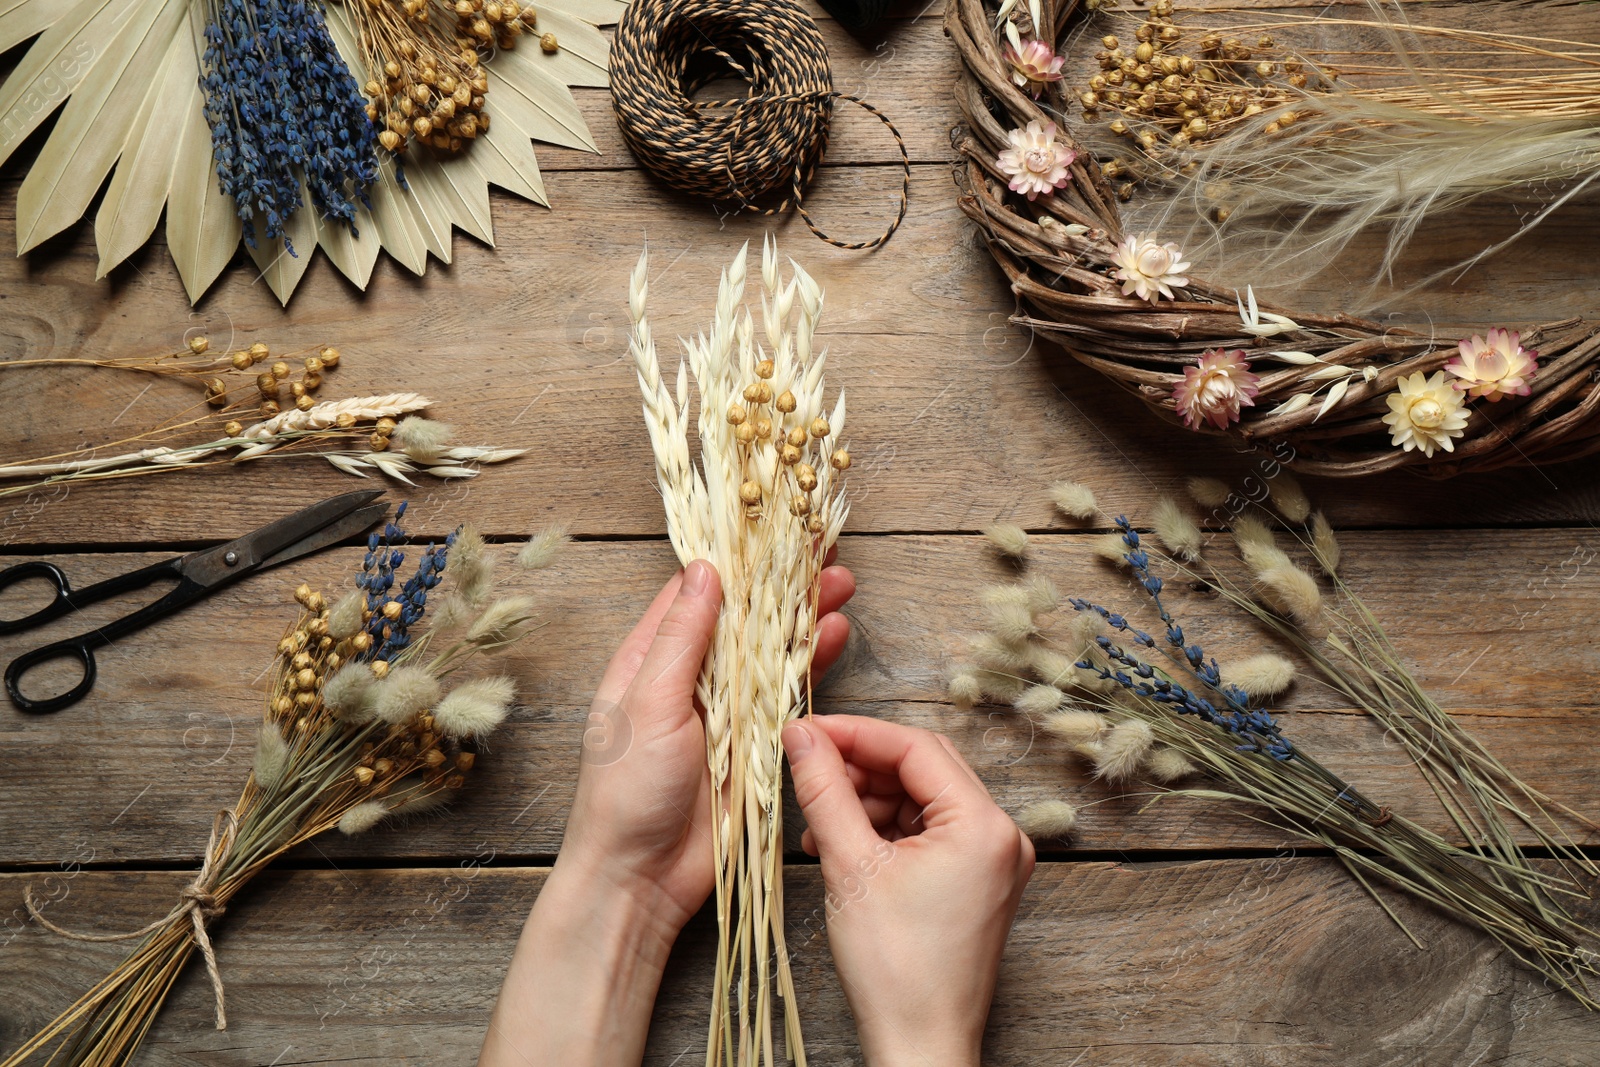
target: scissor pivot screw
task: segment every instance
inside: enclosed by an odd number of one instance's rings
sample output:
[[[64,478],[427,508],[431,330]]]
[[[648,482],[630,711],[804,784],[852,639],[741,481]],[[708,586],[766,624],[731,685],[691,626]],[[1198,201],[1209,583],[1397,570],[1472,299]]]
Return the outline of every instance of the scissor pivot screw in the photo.
[[[224,562],[229,566],[236,565],[239,559],[237,552],[230,550],[224,554]]]

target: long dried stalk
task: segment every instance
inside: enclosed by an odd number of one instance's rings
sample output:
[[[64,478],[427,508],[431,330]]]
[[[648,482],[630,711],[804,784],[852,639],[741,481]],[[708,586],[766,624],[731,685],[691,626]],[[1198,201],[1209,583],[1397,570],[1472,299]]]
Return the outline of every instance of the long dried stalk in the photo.
[[[818,575],[847,517],[838,473],[849,466],[849,454],[837,446],[846,411],[842,393],[829,416],[823,402],[825,353],[812,349],[822,304],[822,291],[798,265],[787,282],[781,282],[773,243],[763,248],[763,345],[743,301],[747,249],[742,249],[722,275],[710,331],[686,341],[673,393],[664,382],[647,318],[648,255],[641,255],[630,283],[631,342],[671,540],[684,565],[698,558],[712,562],[721,577],[724,605],[696,691],[705,711],[707,758],[713,785],[712,835],[717,861],[718,953],[706,1062],[709,1067],[749,1067],[774,1061],[773,993],[785,1000],[785,1049],[790,1060],[805,1064],[782,923],[781,729],[786,722],[809,709],[809,678],[817,613]],[[689,378],[692,373],[698,395],[698,417],[691,423]],[[691,460],[689,436],[699,434],[700,467]]]

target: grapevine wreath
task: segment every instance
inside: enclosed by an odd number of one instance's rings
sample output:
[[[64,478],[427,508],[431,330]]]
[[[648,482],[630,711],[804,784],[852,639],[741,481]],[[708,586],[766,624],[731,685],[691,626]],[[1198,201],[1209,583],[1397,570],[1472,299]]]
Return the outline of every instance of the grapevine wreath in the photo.
[[[1251,443],[1270,442],[1307,473],[1350,477],[1405,466],[1433,477],[1568,460],[1600,451],[1600,390],[1595,383],[1600,331],[1580,319],[1479,333],[1403,329],[1353,317],[1258,306],[1254,298],[1195,276],[1176,243],[1124,229],[1113,184],[1117,164],[1102,165],[1084,145],[1090,138],[1066,116],[1098,105],[1092,91],[1080,99],[1060,74],[1069,29],[1084,17],[1077,0],[948,0],[945,25],[963,60],[955,92],[965,120],[953,133],[960,207],[975,221],[1021,305],[1012,321],[1035,331],[1144,401],[1158,416],[1199,432]],[[1144,10],[1138,45],[1096,56],[1116,87],[1158,108],[1184,78],[1163,87],[1163,65],[1179,70],[1160,48],[1184,32],[1171,22],[1171,0],[1158,0]],[[1151,122],[1148,134],[1114,123],[1115,132],[1142,136],[1144,148],[1183,146],[1209,132],[1202,110],[1176,111],[1165,132]],[[1224,119],[1273,132],[1294,120],[1292,89],[1275,104]],[[1199,64],[1229,61],[1207,40]]]

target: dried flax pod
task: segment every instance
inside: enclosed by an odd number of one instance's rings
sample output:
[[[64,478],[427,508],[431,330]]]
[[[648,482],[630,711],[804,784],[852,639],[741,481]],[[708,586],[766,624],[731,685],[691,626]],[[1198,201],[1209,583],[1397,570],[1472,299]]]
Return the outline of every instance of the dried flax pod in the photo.
[[[1062,120],[1070,107],[1091,102],[1067,96],[1058,53],[1075,30],[1079,0],[948,0],[945,25],[963,60],[955,93],[965,121],[954,133],[960,208],[977,223],[1022,308],[1012,320],[1041,334],[1143,401],[1160,417],[1203,433],[1251,442],[1273,441],[1299,470],[1326,475],[1360,475],[1405,466],[1432,477],[1573,459],[1600,451],[1600,390],[1594,382],[1600,331],[1578,319],[1478,334],[1401,328],[1340,314],[1324,315],[1259,306],[1249,285],[1242,293],[1193,275],[1183,249],[1162,235],[1126,231],[1110,177],[1085,146],[1089,135]],[[1269,120],[1273,110],[1216,118],[1161,94],[1184,89],[1182,57],[1158,54],[1158,44],[1175,39],[1172,0],[1155,0],[1135,40],[1108,45],[1113,68],[1101,76],[1106,96],[1172,112],[1184,126],[1149,133],[1144,150],[1167,152],[1180,134],[1186,147],[1226,122]],[[1202,49],[1199,62],[1239,62]],[[1170,73],[1159,65],[1163,58],[1179,65]]]
[[[809,686],[820,570],[847,517],[841,475],[850,466],[850,454],[838,444],[846,412],[842,393],[830,413],[824,409],[824,351],[814,351],[813,336],[822,308],[822,290],[799,266],[786,282],[780,280],[774,244],[763,249],[763,341],[749,312],[740,307],[745,281],[746,249],[723,271],[710,332],[688,339],[673,391],[663,378],[646,313],[648,256],[641,256],[630,283],[631,341],[672,544],[683,564],[703,558],[718,568],[724,604],[700,679],[712,789],[719,939],[707,1058],[708,1067],[749,1067],[774,1063],[773,992],[785,1001],[785,1048],[790,1059],[805,1064],[782,920],[781,727],[810,708]],[[691,373],[698,393],[698,417],[691,423],[689,384]],[[691,461],[689,435],[698,434],[700,466]]]

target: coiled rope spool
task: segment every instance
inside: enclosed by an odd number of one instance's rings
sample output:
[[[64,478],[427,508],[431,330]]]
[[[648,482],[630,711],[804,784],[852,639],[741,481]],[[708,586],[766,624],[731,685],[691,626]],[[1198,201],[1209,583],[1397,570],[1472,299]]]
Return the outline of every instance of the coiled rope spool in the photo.
[[[793,0],[632,0],[618,24],[609,62],[614,107],[622,134],[646,170],[679,191],[734,205],[734,210],[773,216],[794,208],[816,236],[842,249],[871,249],[886,243],[904,219],[909,195],[910,160],[902,137],[889,119],[863,99],[833,90],[826,46],[814,20]],[[895,139],[904,171],[897,216],[881,236],[866,242],[845,242],[830,237],[818,227],[802,203],[804,191],[824,154],[835,100],[852,101],[883,122]],[[696,103],[691,96],[711,81],[732,75],[751,87],[745,98]]]

